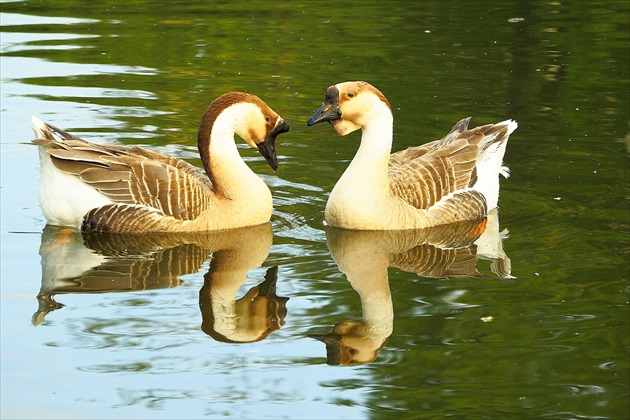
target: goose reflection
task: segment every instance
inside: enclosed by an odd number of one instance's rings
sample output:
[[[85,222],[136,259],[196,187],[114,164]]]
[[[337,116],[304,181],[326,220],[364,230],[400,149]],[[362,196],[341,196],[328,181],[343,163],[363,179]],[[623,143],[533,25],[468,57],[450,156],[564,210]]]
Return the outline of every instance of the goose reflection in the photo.
[[[394,312],[388,277],[388,268],[393,267],[425,277],[434,278],[463,277],[483,277],[476,267],[479,259],[491,260],[491,272],[502,278],[512,278],[510,260],[503,249],[502,242],[507,236],[507,230],[500,232],[496,208],[482,221],[470,221],[419,230],[387,231],[355,231],[330,227],[326,228],[327,245],[340,271],[345,274],[350,284],[359,295],[362,306],[362,321],[344,321],[336,324],[331,333],[308,335],[325,343],[327,351],[327,364],[332,365],[354,365],[373,362],[393,332]]]
[[[239,288],[244,282],[249,271],[262,265],[267,256],[272,243],[271,225],[263,225],[268,227],[268,236],[256,236],[261,232],[255,232],[249,228],[240,236],[213,254],[209,270],[204,277],[204,286],[200,289],[199,304],[202,316],[202,330],[217,341],[239,343],[259,341],[265,338],[272,332],[284,325],[287,298],[276,296],[277,266],[269,268],[262,283],[252,288],[240,299],[236,299]]]
[[[260,267],[268,256],[273,236],[270,223],[257,226],[205,233],[181,234],[124,234],[80,233],[71,229],[48,226],[43,231],[40,249],[42,269],[42,285],[37,298],[39,307],[33,318],[33,325],[41,325],[49,313],[65,305],[55,302],[55,295],[66,294],[126,292],[176,287],[182,284],[181,276],[199,271],[204,263],[212,256],[199,296],[203,331],[219,341],[240,342],[261,340],[284,324],[287,298],[276,297],[277,267],[269,268],[262,284],[253,287],[240,299],[236,299],[239,288],[243,285],[250,270]]]

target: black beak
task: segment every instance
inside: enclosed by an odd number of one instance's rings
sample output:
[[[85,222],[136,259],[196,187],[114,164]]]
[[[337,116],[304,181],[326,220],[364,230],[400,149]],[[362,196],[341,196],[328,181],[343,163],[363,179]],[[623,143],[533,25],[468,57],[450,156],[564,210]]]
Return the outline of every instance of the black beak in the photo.
[[[278,163],[275,146],[275,142],[278,135],[282,133],[288,132],[290,129],[290,125],[283,120],[281,123],[276,126],[273,130],[269,132],[267,136],[262,142],[257,145],[259,151],[271,168],[276,171],[278,167]]]
[[[327,364],[333,366],[339,366],[341,363],[341,353],[340,342],[341,338],[339,335],[332,333],[328,334],[308,334],[308,337],[318,340],[322,342],[326,345],[327,359]]]
[[[342,114],[339,105],[339,90],[334,86],[327,90],[326,95],[326,99],[323,105],[311,116],[307,122],[307,126],[311,126],[323,122],[331,122],[340,118]]]

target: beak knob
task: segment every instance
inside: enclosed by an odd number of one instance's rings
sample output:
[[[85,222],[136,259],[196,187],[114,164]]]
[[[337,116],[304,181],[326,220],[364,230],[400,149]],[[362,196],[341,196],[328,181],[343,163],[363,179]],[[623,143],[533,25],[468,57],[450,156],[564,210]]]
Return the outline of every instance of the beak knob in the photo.
[[[337,87],[333,86],[326,91],[326,99],[323,105],[311,116],[307,122],[307,126],[311,126],[323,122],[331,122],[340,119],[342,114],[339,104],[339,91]]]

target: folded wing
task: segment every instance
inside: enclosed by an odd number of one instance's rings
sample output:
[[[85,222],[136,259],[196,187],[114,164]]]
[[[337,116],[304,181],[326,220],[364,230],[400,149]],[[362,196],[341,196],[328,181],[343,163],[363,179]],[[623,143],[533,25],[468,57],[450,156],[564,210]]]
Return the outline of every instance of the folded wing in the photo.
[[[34,143],[45,148],[55,166],[61,171],[76,176],[87,185],[91,187],[116,204],[123,204],[128,206],[141,205],[147,206],[160,215],[169,216],[181,220],[192,220],[211,205],[211,194],[212,184],[203,171],[180,159],[139,147],[105,146],[86,142],[68,134],[63,142],[52,139],[35,139]]]

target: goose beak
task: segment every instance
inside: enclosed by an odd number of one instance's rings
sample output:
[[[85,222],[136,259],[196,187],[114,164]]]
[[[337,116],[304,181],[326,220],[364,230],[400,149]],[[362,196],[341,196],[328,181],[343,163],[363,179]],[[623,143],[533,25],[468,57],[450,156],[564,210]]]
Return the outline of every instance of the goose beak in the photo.
[[[282,122],[276,126],[273,130],[269,132],[267,136],[262,142],[257,145],[259,151],[266,161],[271,168],[276,171],[278,167],[278,162],[276,153],[275,142],[278,135],[290,131],[290,125],[283,120]]]
[[[311,126],[323,122],[332,122],[341,118],[342,112],[339,106],[339,90],[333,86],[326,91],[326,99],[323,105],[311,116],[307,122],[307,126]]]

